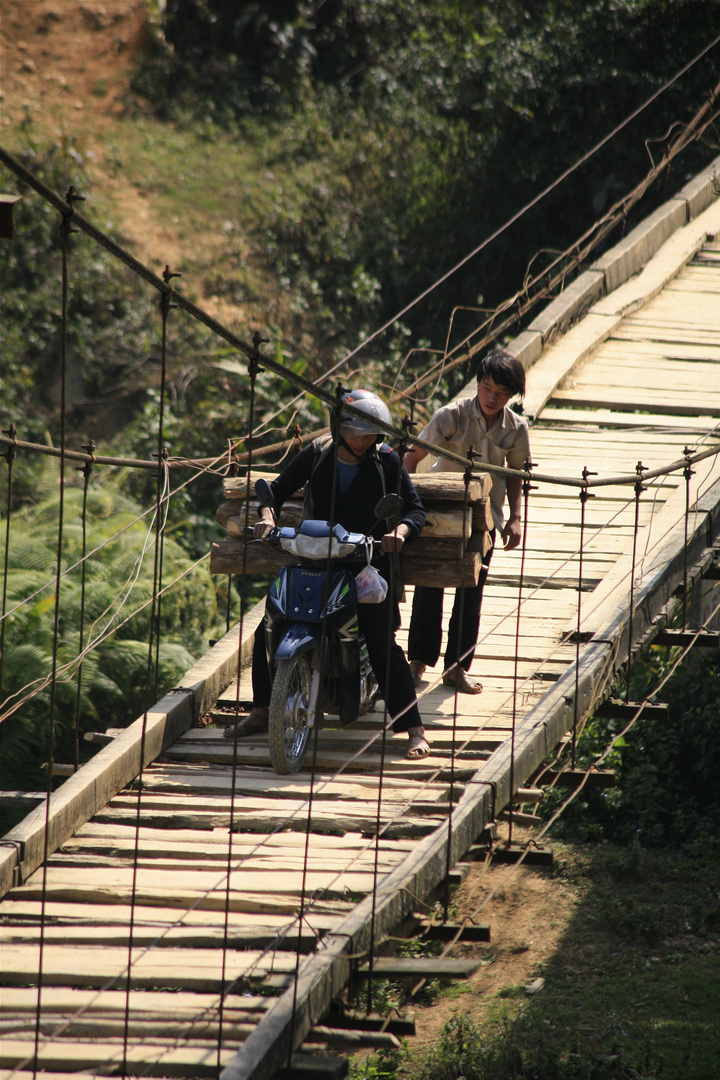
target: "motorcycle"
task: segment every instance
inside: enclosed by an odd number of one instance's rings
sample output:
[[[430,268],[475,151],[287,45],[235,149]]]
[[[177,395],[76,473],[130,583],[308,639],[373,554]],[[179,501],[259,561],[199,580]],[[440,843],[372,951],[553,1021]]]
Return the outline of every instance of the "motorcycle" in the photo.
[[[381,544],[371,536],[346,530],[342,525],[314,519],[305,520],[298,528],[278,526],[270,485],[261,478],[254,487],[260,504],[271,509],[276,524],[262,541],[276,545],[296,558],[298,564],[281,568],[266,598],[266,647],[273,683],[268,716],[268,736],[271,761],[278,774],[296,773],[304,762],[312,729],[325,713],[337,714],[343,728],[373,709],[380,692],[357,619],[356,574],[370,563],[373,553]],[[398,519],[403,503],[398,495],[387,495],[375,506],[376,521]]]

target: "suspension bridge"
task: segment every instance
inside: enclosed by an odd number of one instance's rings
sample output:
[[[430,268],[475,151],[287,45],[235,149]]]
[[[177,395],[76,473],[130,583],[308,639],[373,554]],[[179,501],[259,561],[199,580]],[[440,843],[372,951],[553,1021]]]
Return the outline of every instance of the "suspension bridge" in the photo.
[[[523,475],[525,531],[520,549],[495,555],[485,591],[481,632],[472,671],[485,684],[482,696],[462,697],[442,684],[440,667],[427,671],[419,702],[433,752],[421,761],[406,761],[402,739],[383,736],[382,710],[343,730],[323,728],[304,772],[279,778],[270,767],[266,735],[226,741],[222,728],[250,703],[249,654],[263,604],[255,607],[132,726],[95,735],[107,745],[51,793],[12,792],[29,813],[0,843],[1,1030],[0,1077],[126,1075],[244,1080],[282,1075],[332,1075],[333,1059],[311,1056],[308,1046],[389,1045],[395,1037],[389,1020],[359,1023],[345,991],[387,971],[384,941],[391,932],[430,931],[433,906],[501,815],[514,813],[544,784],[588,782],[574,767],[575,740],[587,718],[601,707],[638,721],[651,705],[614,699],[632,653],[653,640],[715,645],[720,518],[720,381],[720,217],[715,162],[563,290],[509,346],[527,369],[526,413],[531,423],[532,467]],[[405,645],[412,589],[408,588],[398,640]]]

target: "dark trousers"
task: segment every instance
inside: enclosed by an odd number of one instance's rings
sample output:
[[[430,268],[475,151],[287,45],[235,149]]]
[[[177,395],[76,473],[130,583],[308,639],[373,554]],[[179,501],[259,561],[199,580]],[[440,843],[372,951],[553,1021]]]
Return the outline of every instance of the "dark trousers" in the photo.
[[[493,548],[491,548],[483,558],[477,586],[456,589],[448,633],[444,662],[446,670],[459,662],[464,670],[468,671],[472,662],[478,635],[483,592]],[[436,664],[440,656],[442,641],[442,621],[444,590],[440,588],[417,586],[414,593],[412,612],[408,638],[408,657],[432,667]]]
[[[394,631],[400,624],[398,605],[387,599],[379,604],[357,604],[358,623],[366,642],[370,661],[390,716],[397,717],[393,724],[394,732],[405,732],[408,728],[422,725],[411,671],[404,653],[395,640]],[[254,706],[269,706],[272,688],[272,678],[268,663],[265,642],[265,626],[263,621],[255,632],[252,663],[253,702]],[[393,630],[390,647],[388,651],[388,630],[392,626]]]

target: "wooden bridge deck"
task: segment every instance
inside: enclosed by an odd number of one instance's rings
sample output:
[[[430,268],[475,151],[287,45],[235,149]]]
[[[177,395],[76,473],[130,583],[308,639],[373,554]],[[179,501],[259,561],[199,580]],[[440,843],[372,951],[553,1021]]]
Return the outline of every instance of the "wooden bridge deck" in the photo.
[[[452,866],[511,797],[509,736],[515,719],[514,784],[523,784],[562,737],[574,715],[576,643],[569,636],[577,621],[581,506],[578,488],[539,479],[530,496],[528,537],[520,591],[521,553],[496,552],[485,594],[480,639],[472,670],[486,687],[480,698],[457,697],[439,683],[440,669],[428,672],[420,703],[433,754],[419,763],[404,760],[405,738],[389,736],[383,761],[380,712],[346,729],[320,731],[311,803],[309,771],[284,779],[272,773],[264,735],[241,741],[235,765],[221,725],[192,726],[199,715],[235,704],[236,631],[227,636],[148,717],[141,793],[132,781],[139,771],[142,720],[119,736],[52,797],[46,860],[43,866],[46,811],[42,805],[4,839],[0,852],[2,1078],[27,1075],[36,1067],[44,1075],[140,1074],[161,1077],[270,1077],[325,1013],[372,944],[419,909],[446,876],[448,842]],[[715,203],[654,256],[643,272],[594,305],[586,318],[553,344],[530,369],[527,410],[533,418],[532,449],[537,475],[579,478],[584,467],[601,477],[632,476],[638,461],[651,470],[682,460],[684,448],[712,445],[720,404],[720,247],[705,240],[720,227],[720,207]],[[630,562],[636,512],[633,487],[616,483],[597,488],[587,504],[583,549],[582,648],[578,712],[582,716],[624,660],[631,573],[636,587],[636,639],[667,600],[678,583],[677,553],[684,543],[685,478],[680,471],[651,483],[640,499],[636,565]],[[689,486],[699,509],[690,522],[691,563],[705,556],[718,530],[719,464],[713,456],[696,465]],[[250,696],[245,667],[238,698]],[[258,612],[244,624],[249,641]],[[402,621],[408,626],[410,590]]]

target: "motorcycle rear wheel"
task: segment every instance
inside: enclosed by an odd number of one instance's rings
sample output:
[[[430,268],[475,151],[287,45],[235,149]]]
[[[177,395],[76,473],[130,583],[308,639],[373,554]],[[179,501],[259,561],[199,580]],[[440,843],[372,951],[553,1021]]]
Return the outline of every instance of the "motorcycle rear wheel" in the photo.
[[[272,764],[278,774],[284,775],[299,772],[305,757],[310,732],[308,708],[311,682],[311,671],[307,656],[302,656],[280,660],[275,675],[269,707],[268,726],[269,751]]]

